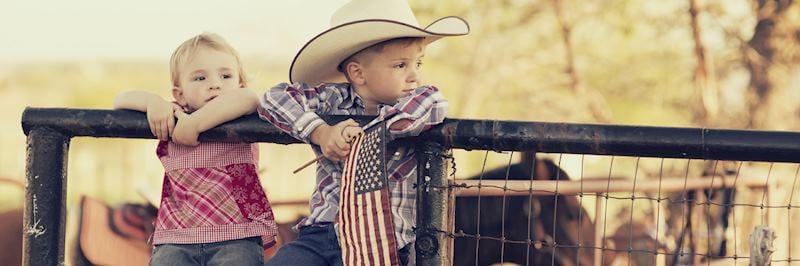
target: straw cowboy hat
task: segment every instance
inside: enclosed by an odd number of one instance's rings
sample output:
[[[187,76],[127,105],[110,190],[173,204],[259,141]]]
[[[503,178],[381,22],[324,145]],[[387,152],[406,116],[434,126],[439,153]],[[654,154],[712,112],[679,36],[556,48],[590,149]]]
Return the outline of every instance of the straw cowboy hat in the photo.
[[[331,28],[319,34],[306,43],[296,55],[290,69],[290,82],[302,82],[313,85],[323,82],[336,82],[344,80],[344,75],[337,70],[338,64],[346,58],[367,47],[389,39],[404,37],[425,37],[428,44],[442,37],[465,35],[469,33],[469,27],[466,21],[457,17],[444,17],[423,28],[419,26],[416,18],[406,0],[352,0],[336,11],[331,18]]]

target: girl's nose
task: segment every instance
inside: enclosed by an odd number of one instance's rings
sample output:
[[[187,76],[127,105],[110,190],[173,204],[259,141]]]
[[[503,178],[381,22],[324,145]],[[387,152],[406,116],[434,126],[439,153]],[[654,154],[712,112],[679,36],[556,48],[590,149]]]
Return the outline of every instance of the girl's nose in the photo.
[[[209,89],[212,90],[219,90],[221,87],[221,83],[220,79],[216,78],[212,78],[210,81],[210,85]]]

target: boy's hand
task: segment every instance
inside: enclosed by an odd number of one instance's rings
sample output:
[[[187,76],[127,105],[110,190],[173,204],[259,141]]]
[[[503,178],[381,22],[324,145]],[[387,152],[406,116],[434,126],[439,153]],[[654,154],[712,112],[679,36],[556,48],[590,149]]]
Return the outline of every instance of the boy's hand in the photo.
[[[152,134],[160,140],[168,140],[175,126],[174,104],[162,99],[153,99],[148,102],[146,112],[149,125]]]
[[[352,139],[361,134],[363,134],[363,130],[361,127],[357,126],[348,126],[343,129],[342,134],[345,140],[349,143],[353,140]]]
[[[311,141],[320,146],[322,152],[325,157],[333,161],[340,161],[345,159],[349,153],[350,146],[349,142],[351,138],[345,138],[345,134],[346,133],[353,137],[353,132],[357,132],[361,130],[357,122],[351,119],[349,119],[332,126],[323,123],[313,131],[311,135]],[[358,128],[358,131],[349,130],[345,132],[345,128],[353,127]]]
[[[189,114],[187,114],[181,109],[177,109],[173,112],[175,116],[178,120],[173,132],[172,137],[172,141],[178,144],[184,145],[195,146],[199,144],[198,140],[199,132],[196,124]]]

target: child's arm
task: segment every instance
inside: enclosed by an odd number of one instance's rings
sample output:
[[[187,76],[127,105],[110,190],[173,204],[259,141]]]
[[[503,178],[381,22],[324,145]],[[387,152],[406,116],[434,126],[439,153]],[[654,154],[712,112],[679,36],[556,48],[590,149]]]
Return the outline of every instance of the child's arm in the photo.
[[[261,118],[268,121],[278,128],[302,141],[319,145],[325,157],[335,161],[343,159],[349,152],[349,144],[343,135],[342,130],[349,126],[359,127],[357,123],[351,119],[329,127],[317,114],[333,114],[332,110],[336,110],[346,96],[348,85],[338,84],[324,84],[317,87],[311,87],[304,84],[291,84],[283,83],[274,87],[259,98],[258,114]]]
[[[148,123],[152,134],[161,140],[168,140],[175,126],[174,110],[179,107],[155,94],[143,91],[127,91],[117,96],[113,103],[113,109],[123,109],[134,110],[147,113]]]
[[[198,110],[188,115],[181,110],[176,111],[175,115],[179,118],[171,139],[178,144],[193,146],[199,144],[198,137],[200,133],[224,123],[254,112],[258,103],[256,95],[252,90],[246,88],[226,90]]]
[[[411,95],[401,98],[395,106],[381,108],[378,119],[370,123],[367,127],[374,123],[385,119],[387,121],[389,140],[405,137],[416,136],[436,125],[442,123],[447,114],[448,107],[448,103],[436,87],[430,86],[422,86],[414,91]]]

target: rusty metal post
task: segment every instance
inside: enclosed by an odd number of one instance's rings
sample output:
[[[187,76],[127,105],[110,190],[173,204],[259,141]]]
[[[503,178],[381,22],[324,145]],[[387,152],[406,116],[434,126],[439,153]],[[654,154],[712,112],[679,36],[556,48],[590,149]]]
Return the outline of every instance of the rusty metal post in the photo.
[[[23,265],[63,265],[65,254],[66,196],[67,176],[67,160],[70,137],[62,133],[46,127],[33,128],[28,132],[27,145],[26,178],[27,184],[25,209],[23,221]]]
[[[447,151],[441,143],[427,141],[419,145],[417,152],[418,160],[417,171],[418,175],[417,186],[417,234],[415,246],[417,265],[452,265],[452,251],[447,249],[453,245],[448,244],[451,240],[445,233],[449,223],[446,219],[448,212],[447,206],[448,194],[446,174],[447,158]]]

